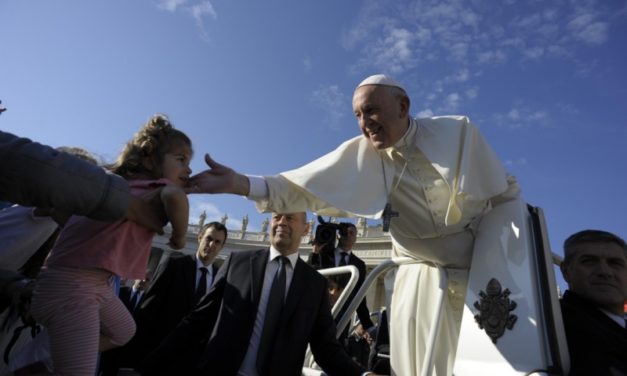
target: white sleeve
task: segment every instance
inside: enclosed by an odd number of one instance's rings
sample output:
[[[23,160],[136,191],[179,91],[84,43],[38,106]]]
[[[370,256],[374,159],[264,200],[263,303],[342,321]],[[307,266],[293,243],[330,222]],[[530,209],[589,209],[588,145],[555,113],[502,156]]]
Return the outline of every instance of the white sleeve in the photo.
[[[265,178],[261,176],[251,175],[246,175],[249,180],[250,187],[249,188],[249,193],[247,198],[251,200],[258,201],[268,198],[269,193],[268,192],[268,187]]]

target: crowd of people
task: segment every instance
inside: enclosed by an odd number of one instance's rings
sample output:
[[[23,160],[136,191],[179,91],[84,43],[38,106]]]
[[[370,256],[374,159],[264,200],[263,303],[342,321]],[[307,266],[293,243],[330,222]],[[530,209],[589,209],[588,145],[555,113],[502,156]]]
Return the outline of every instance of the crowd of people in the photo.
[[[4,371],[17,374],[114,375],[126,367],[139,374],[300,375],[308,345],[317,364],[329,375],[373,375],[371,364],[352,358],[344,340],[352,333],[343,330],[338,340],[330,302],[344,284],[342,278],[328,281],[314,270],[352,264],[360,271],[359,286],[364,282],[365,264],[351,252],[358,232],[353,224],[340,225],[337,245],[315,251],[307,263],[298,256],[302,237],[310,232],[306,212],[343,217],[381,218],[392,239],[392,255],[429,261],[397,268],[393,290],[389,320],[389,349],[392,356],[384,374],[416,375],[428,351],[423,344],[429,327],[405,324],[437,315],[429,301],[440,284],[435,265],[447,268],[457,291],[449,291],[443,307],[441,332],[435,344],[434,375],[452,375],[459,329],[464,294],[477,226],[483,215],[495,207],[518,198],[520,190],[476,128],[465,116],[447,116],[415,119],[410,116],[410,99],[402,85],[387,75],[373,75],[360,82],[353,94],[353,110],[362,134],[341,144],[336,150],[300,168],[272,176],[243,175],[205,155],[209,169],[193,176],[189,165],[193,154],[192,141],[163,115],[152,116],[132,138],[114,163],[102,166],[70,154],[76,150],[58,150],[0,130],[0,200],[16,204],[0,212],[0,239],[7,238],[0,250],[0,282]],[[565,240],[562,273],[569,286],[561,301],[573,375],[627,375],[627,332],[624,307],[627,297],[627,247],[620,237],[603,231],[585,230]],[[175,250],[185,247],[189,213],[188,194],[236,193],[255,201],[259,211],[271,212],[269,249],[233,252],[218,270],[214,260],[227,240],[227,228],[220,222],[211,222],[198,231],[198,251],[192,256],[171,256],[152,274],[146,270],[153,236],[169,221],[172,229],[168,245]],[[357,311],[359,322],[354,334],[370,344],[375,329],[364,298]],[[133,281],[132,286],[115,287],[118,280]],[[17,357],[20,345],[31,361]]]

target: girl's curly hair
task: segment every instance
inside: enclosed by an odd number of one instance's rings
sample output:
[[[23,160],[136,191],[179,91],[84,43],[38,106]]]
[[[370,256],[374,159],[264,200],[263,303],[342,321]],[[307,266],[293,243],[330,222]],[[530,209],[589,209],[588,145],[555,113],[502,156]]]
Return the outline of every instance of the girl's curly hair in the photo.
[[[166,115],[160,114],[156,114],[150,118],[126,145],[123,150],[114,163],[108,166],[109,170],[125,178],[136,178],[140,177],[155,178],[159,178],[162,176],[161,167],[164,155],[174,147],[182,144],[191,147],[191,140],[182,132],[174,128]]]

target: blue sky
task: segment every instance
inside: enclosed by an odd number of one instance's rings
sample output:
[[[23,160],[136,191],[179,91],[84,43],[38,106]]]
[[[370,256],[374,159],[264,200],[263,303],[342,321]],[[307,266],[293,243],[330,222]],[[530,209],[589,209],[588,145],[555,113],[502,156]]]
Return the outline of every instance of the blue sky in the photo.
[[[0,128],[53,146],[70,145],[83,147],[110,162],[149,116],[160,111],[169,115],[173,123],[193,139],[195,152],[192,168],[196,173],[205,167],[201,156],[207,151],[217,160],[245,173],[272,174],[299,166],[335,148],[341,141],[359,134],[351,109],[351,95],[356,84],[369,74],[388,72],[407,87],[414,115],[464,114],[470,117],[520,183],[526,201],[545,210],[553,250],[561,254],[561,243],[569,234],[585,228],[605,229],[627,238],[625,221],[627,176],[627,2],[606,0],[504,1],[479,0],[407,1],[294,1],[178,0],[162,1],[0,0],[0,98],[8,109],[0,119]],[[230,227],[239,228],[243,215],[250,215],[249,229],[259,229],[264,216],[256,214],[252,203],[238,196],[192,196],[192,221],[205,209],[210,220],[228,213]]]

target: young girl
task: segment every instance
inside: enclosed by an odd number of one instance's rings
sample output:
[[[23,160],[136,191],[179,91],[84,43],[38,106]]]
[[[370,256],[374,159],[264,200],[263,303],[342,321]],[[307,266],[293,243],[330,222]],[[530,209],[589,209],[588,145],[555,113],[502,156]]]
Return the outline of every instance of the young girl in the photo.
[[[67,222],[52,250],[38,278],[32,301],[31,312],[35,320],[47,327],[50,338],[50,348],[55,374],[94,376],[98,352],[125,344],[135,333],[135,323],[126,308],[113,291],[111,282],[114,275],[127,279],[144,279],[154,233],[130,221],[106,222],[98,221],[79,216],[73,216]],[[188,200],[182,188],[191,174],[189,163],[192,153],[191,141],[185,134],[175,129],[164,115],[156,115],[151,118],[125,147],[115,163],[110,167],[111,171],[127,179],[133,195],[143,195],[151,191],[161,200],[165,213],[172,225],[171,247],[178,250],[184,246],[188,220]]]

